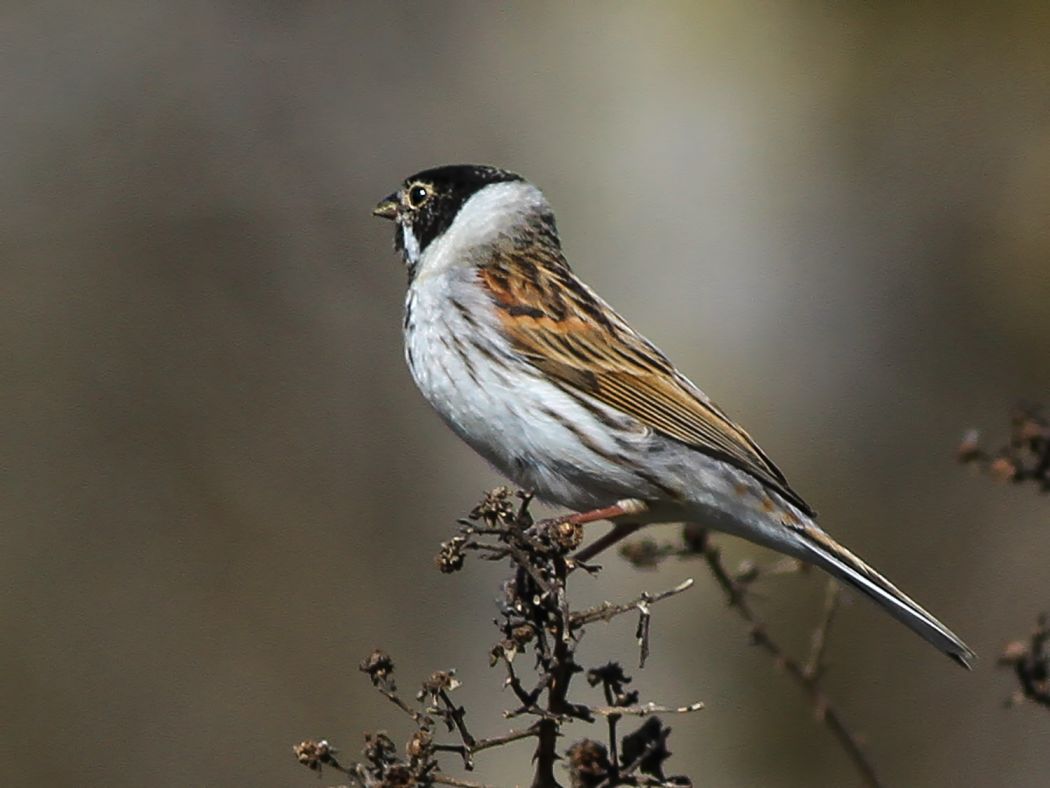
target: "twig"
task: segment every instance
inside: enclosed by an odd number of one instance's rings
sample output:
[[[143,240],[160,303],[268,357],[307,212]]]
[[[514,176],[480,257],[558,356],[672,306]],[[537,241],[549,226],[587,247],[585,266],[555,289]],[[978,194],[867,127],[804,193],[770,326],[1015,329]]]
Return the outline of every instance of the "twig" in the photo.
[[[332,768],[346,774],[352,786],[447,785],[463,788],[489,788],[480,783],[453,776],[439,768],[439,758],[456,753],[467,771],[474,769],[474,755],[527,739],[535,739],[533,788],[559,788],[556,772],[562,759],[558,746],[567,724],[606,719],[614,761],[609,762],[604,746],[586,741],[595,759],[575,761],[570,752],[569,775],[574,785],[594,786],[604,779],[611,785],[639,786],[684,785],[688,780],[665,781],[661,766],[670,754],[664,744],[668,733],[654,713],[682,713],[703,708],[700,703],[677,707],[641,702],[619,664],[612,662],[588,672],[588,681],[603,683],[607,705],[591,708],[569,698],[570,683],[583,669],[576,661],[576,648],[586,625],[635,611],[639,616],[636,634],[643,662],[648,654],[653,604],[691,588],[692,579],[657,594],[645,593],[627,603],[606,603],[577,612],[570,609],[567,581],[576,568],[595,574],[600,570],[569,557],[583,539],[582,524],[628,510],[632,502],[621,502],[618,506],[534,523],[528,511],[529,495],[520,494],[520,503],[503,487],[488,494],[450,540],[442,544],[435,563],[445,574],[461,570],[469,554],[484,559],[510,559],[514,575],[503,584],[497,624],[502,639],[488,650],[492,667],[502,661],[506,671],[504,686],[510,687],[519,707],[504,712],[504,717],[530,716],[531,725],[486,738],[476,738],[467,725],[465,708],[455,702],[452,693],[459,685],[453,670],[435,672],[424,682],[413,703],[398,693],[392,659],[378,649],[360,664],[379,693],[416,723],[416,730],[402,749],[384,733],[366,734],[362,760],[343,766],[335,759],[335,751],[325,741],[300,743],[295,750],[297,759],[311,769]],[[529,652],[534,661],[535,685],[529,690],[514,664],[516,656]],[[649,717],[637,731],[622,736],[616,724],[625,716]],[[434,729],[443,723],[457,742],[435,742]],[[630,768],[637,773],[619,779],[620,760],[644,759]]]
[[[419,723],[424,721],[424,716],[419,712],[408,707],[402,699],[395,693],[381,686],[376,686],[377,691],[397,707],[413,719],[413,721]]]
[[[495,747],[502,746],[509,743],[527,738],[535,737],[537,733],[535,726],[526,729],[512,730],[502,735],[485,739],[477,740],[471,749],[472,753],[477,753]]]
[[[842,587],[833,579],[829,579],[826,585],[825,600],[822,617],[812,636],[810,654],[803,671],[806,677],[811,681],[818,681],[825,669],[824,659],[830,627],[838,609],[841,596]]]
[[[458,787],[459,788],[497,788],[491,785],[477,782],[459,779],[439,772],[429,774],[429,778],[432,783]]]
[[[463,742],[469,751],[475,751],[476,741],[466,727],[464,719],[465,715],[464,707],[454,704],[445,689],[441,689],[438,694],[441,700],[445,705],[449,716],[452,720]]]
[[[831,732],[854,765],[866,785],[875,788],[882,786],[874,767],[863,750],[858,739],[850,730],[837,709],[819,685],[819,669],[814,669],[813,676],[798,662],[786,654],[780,646],[770,637],[763,624],[748,604],[743,590],[726,569],[722,561],[720,550],[703,535],[699,535],[690,540],[694,550],[699,549],[712,574],[727,596],[730,604],[751,627],[752,641],[770,655],[773,659],[809,696],[817,717]],[[819,636],[814,638],[814,648],[809,665],[815,656],[818,664],[822,658],[826,634],[837,605],[837,597],[831,597],[830,591],[824,614],[818,629]]]
[[[555,618],[555,630],[551,639],[553,643],[547,686],[547,714],[556,716],[565,714],[567,709],[567,691],[575,668],[568,634],[565,630],[567,625],[571,627],[569,615]],[[534,758],[535,770],[532,788],[557,788],[558,784],[554,772],[554,766],[558,758],[557,747],[560,726],[553,718],[546,717],[537,722],[538,742]],[[568,572],[566,563],[563,557],[554,560],[555,581],[563,588]]]
[[[663,713],[684,714],[699,711],[704,708],[704,703],[699,701],[685,706],[664,706],[650,702],[645,704],[630,706],[619,706],[587,707],[589,712],[595,716],[630,716],[645,717],[655,714]]]
[[[586,610],[573,613],[571,619],[572,627],[578,627],[598,621],[609,621],[615,617],[638,609],[639,605],[655,603],[688,590],[695,582],[692,578],[688,578],[673,588],[656,594],[651,594],[644,592],[637,598],[629,602],[621,604],[614,604],[607,601]]]

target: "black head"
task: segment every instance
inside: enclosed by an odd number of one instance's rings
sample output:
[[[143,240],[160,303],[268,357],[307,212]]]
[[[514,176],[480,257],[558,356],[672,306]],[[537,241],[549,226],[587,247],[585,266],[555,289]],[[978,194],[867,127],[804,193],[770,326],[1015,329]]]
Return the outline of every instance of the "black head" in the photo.
[[[399,227],[395,235],[395,248],[405,256],[408,265],[414,265],[427,246],[449,228],[464,203],[479,190],[490,184],[524,180],[517,174],[485,165],[448,165],[422,171],[406,179],[399,190],[382,200],[373,211],[374,215],[396,221]]]

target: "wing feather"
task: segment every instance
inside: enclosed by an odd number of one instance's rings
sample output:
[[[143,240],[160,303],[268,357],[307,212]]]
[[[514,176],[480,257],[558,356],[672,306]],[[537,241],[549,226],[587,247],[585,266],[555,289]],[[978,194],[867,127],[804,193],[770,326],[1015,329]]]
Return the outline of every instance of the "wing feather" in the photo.
[[[516,350],[551,379],[575,394],[582,394],[626,414],[657,433],[730,463],[755,477],[807,514],[814,512],[791,488],[782,473],[743,429],[736,424],[698,388],[676,370],[669,360],[645,338],[635,332],[618,314],[572,274],[563,260],[548,260],[544,266],[516,267],[513,255],[496,256],[493,264],[479,270],[479,282],[488,289],[500,311],[501,324]]]

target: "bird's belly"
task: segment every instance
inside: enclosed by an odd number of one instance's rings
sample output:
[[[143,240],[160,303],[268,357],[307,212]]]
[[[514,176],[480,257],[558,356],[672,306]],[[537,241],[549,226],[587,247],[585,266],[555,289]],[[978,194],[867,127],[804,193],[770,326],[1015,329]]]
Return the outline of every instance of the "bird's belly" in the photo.
[[[621,434],[547,379],[508,347],[473,334],[469,340],[454,327],[416,326],[406,337],[406,354],[413,377],[425,398],[455,433],[510,480],[545,500],[578,510],[610,505],[620,498],[640,496],[640,480],[633,472],[623,443],[640,438],[640,431],[625,426]],[[484,341],[489,344],[480,351],[470,344]]]
[[[653,522],[699,519],[706,524],[772,546],[786,537],[776,513],[782,509],[801,516],[745,472],[678,442],[646,430],[624,414],[569,395],[514,353],[512,348],[480,333],[458,334],[456,325],[417,325],[406,336],[406,355],[415,381],[423,395],[455,433],[510,480],[547,501],[580,511],[608,506],[624,498],[639,498],[655,505],[646,520]],[[470,343],[490,342],[480,351]]]

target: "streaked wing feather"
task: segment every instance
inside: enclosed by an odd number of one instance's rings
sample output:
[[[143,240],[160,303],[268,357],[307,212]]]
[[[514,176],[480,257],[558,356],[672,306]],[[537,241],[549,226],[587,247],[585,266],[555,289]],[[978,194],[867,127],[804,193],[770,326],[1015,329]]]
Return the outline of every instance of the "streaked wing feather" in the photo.
[[[814,512],[790,487],[781,472],[750,437],[692,383],[680,375],[661,352],[627,325],[607,304],[575,278],[563,261],[538,267],[515,265],[514,255],[498,256],[494,265],[480,270],[479,277],[501,309],[502,325],[516,349],[553,380],[576,393],[585,394],[638,420],[641,424],[665,436],[730,463],[751,474],[806,513]]]

